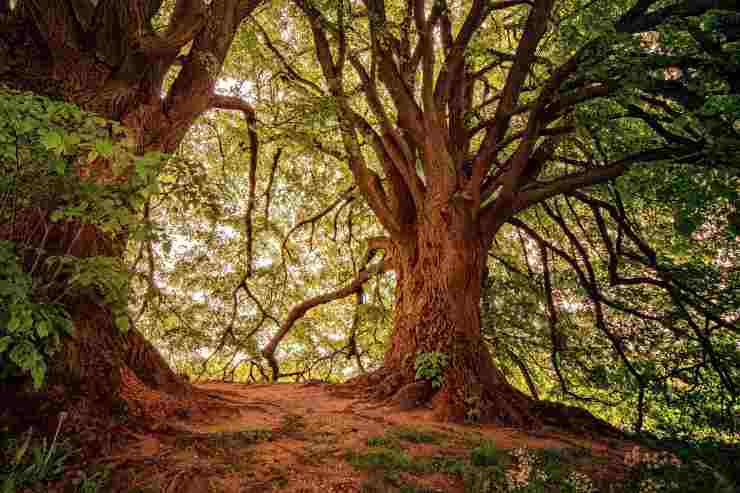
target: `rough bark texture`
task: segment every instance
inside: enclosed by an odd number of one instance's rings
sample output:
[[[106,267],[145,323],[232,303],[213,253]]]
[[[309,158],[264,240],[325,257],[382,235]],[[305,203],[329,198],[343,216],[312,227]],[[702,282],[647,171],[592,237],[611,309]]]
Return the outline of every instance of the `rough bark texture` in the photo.
[[[239,23],[258,3],[233,0],[215,0],[209,4],[196,0],[177,0],[168,28],[159,32],[152,27],[152,19],[162,4],[161,0],[19,0],[12,9],[8,0],[0,0],[0,83],[16,89],[26,90],[76,104],[83,109],[122,123],[132,132],[139,152],[152,151],[173,152],[196,117],[211,106],[214,84]],[[154,348],[134,327],[124,334],[115,327],[110,310],[92,294],[68,304],[77,334],[65,344],[64,355],[54,366],[51,380],[63,381],[69,388],[78,387],[88,398],[109,401],[115,394],[120,382],[120,370],[127,364],[144,383],[174,393],[186,392],[188,386],[174,374]],[[100,255],[120,256],[126,241],[122,238],[109,238],[90,225],[50,224],[46,209],[21,212],[29,223],[23,228],[0,228],[0,238],[40,245],[41,239],[32,237],[16,238],[10,231],[49,231],[43,245],[49,255],[64,252],[80,257]],[[162,98],[162,86],[166,73],[176,62],[183,66],[170,91]],[[187,55],[180,56],[180,49],[191,41],[192,47]],[[31,223],[44,223],[40,230]]]
[[[392,397],[405,409],[428,402],[433,407],[438,418],[453,421],[482,421],[522,427],[533,427],[539,424],[534,401],[507,383],[503,375],[494,365],[480,334],[480,312],[481,278],[484,265],[483,245],[463,207],[453,204],[443,207],[430,207],[412,240],[395,244],[392,256],[397,275],[395,325],[390,346],[386,353],[383,368],[374,374],[364,378],[365,383],[372,383],[377,396],[383,398]],[[416,385],[415,359],[418,355],[430,352],[444,353],[448,359],[441,388],[437,390]]]
[[[547,425],[559,428],[608,436],[619,436],[618,430],[579,408],[534,399],[510,385],[495,365],[480,332],[480,298],[486,248],[463,205],[458,207],[453,201],[450,205],[428,208],[413,237],[404,242],[396,242],[386,254],[386,260],[394,265],[396,273],[396,306],[393,335],[382,369],[352,381],[353,385],[367,386],[379,399],[389,398],[404,410],[424,405],[430,405],[439,419],[447,421],[485,422],[530,429]],[[431,382],[416,379],[415,361],[418,354],[436,352],[446,354],[448,362],[443,372],[443,383],[439,389],[432,388]]]
[[[74,335],[65,340],[62,350],[50,362],[48,378],[49,385],[65,388],[65,399],[83,397],[93,403],[96,412],[103,412],[115,405],[121,378],[121,370],[127,366],[144,382],[155,388],[177,395],[184,395],[190,388],[170,368],[156,349],[134,327],[124,333],[114,325],[112,313],[99,296],[93,291],[68,300],[65,304],[74,326]],[[30,270],[33,264],[44,265],[45,256],[66,254],[82,258],[94,256],[120,256],[124,239],[107,237],[92,226],[73,222],[51,223],[45,210],[19,210],[14,225],[0,225],[0,239],[13,241],[31,247],[43,247],[44,253],[40,260],[33,251],[23,259],[25,269]],[[19,395],[20,402],[10,398],[3,403],[9,405],[11,412],[21,402],[34,402]],[[36,271],[36,276],[43,278],[50,274],[42,268]],[[17,408],[27,414],[29,410],[22,405]],[[22,391],[25,386],[21,384],[15,391]]]

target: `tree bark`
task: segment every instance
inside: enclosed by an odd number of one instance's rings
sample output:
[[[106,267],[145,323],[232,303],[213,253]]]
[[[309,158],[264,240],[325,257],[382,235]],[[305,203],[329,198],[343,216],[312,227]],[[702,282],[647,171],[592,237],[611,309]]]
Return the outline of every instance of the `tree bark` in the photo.
[[[207,8],[203,2],[177,1],[178,8],[164,37],[153,31],[150,21],[162,3],[155,0],[143,2],[43,0],[20,0],[13,11],[0,1],[0,84],[66,101],[126,126],[135,139],[138,151],[173,152],[194,119],[209,107],[214,82],[240,20],[256,2],[220,1]],[[134,327],[123,333],[115,326],[110,309],[93,293],[67,301],[66,307],[73,320],[76,335],[64,343],[63,357],[55,359],[50,368],[50,384],[59,383],[88,399],[106,403],[116,396],[120,383],[120,371],[127,365],[146,385],[179,395],[190,388],[170,368],[158,352]],[[48,219],[49,209],[18,211],[15,225],[0,225],[0,238],[23,243],[31,251],[42,247],[46,255],[67,254],[82,258],[101,255],[120,257],[125,249],[126,239],[109,237],[93,226],[73,223],[53,223]],[[161,94],[164,77],[181,49],[191,39],[195,43],[176,83],[180,92],[172,89],[164,99]],[[108,164],[99,159],[95,164],[104,167]]]
[[[510,426],[529,428],[537,426],[540,422],[536,412],[536,402],[510,385],[493,363],[491,356],[481,336],[480,325],[481,284],[487,248],[477,231],[461,198],[459,203],[453,202],[441,207],[428,207],[413,236],[406,241],[395,243],[395,251],[391,253],[396,274],[396,303],[393,335],[381,369],[374,374],[358,379],[374,386],[377,398],[394,397],[404,407],[409,407],[409,391],[418,385],[415,366],[416,358],[423,353],[437,352],[446,355],[447,360],[441,385],[437,390],[428,385],[424,396],[414,395],[417,405],[425,401],[433,407],[437,418],[450,421],[494,422]]]
[[[74,335],[65,339],[60,355],[55,355],[49,365],[48,385],[63,387],[68,398],[82,398],[92,403],[97,414],[109,410],[118,396],[122,370],[127,367],[143,382],[152,387],[176,395],[188,393],[189,386],[176,375],[149,341],[133,327],[124,332],[115,325],[112,311],[93,289],[64,300],[65,307],[73,322]],[[125,244],[125,237],[112,238],[93,226],[72,221],[54,223],[48,218],[49,211],[41,209],[18,210],[14,224],[0,224],[0,239],[16,242],[24,252],[23,261],[25,270],[31,271],[34,265],[45,265],[45,259],[53,255],[69,255],[81,258],[100,256],[121,257]],[[50,274],[51,269],[37,268],[33,276],[62,286],[64,281]],[[12,409],[16,399],[10,398],[7,403]]]

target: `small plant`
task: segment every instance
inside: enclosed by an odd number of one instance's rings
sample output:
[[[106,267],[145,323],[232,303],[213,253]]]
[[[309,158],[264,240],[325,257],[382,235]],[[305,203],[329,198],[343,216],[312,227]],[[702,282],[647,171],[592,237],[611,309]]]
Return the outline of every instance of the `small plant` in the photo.
[[[6,450],[2,453],[9,460],[3,460],[4,464],[0,463],[0,493],[14,493],[28,487],[51,481],[58,478],[62,475],[64,464],[68,456],[58,439],[62,424],[67,415],[66,413],[61,413],[55,434],[51,442],[47,443],[46,437],[38,444],[33,444],[33,430],[29,429],[24,440],[20,442],[10,439],[6,445]]]
[[[444,455],[438,455],[433,457],[432,458],[431,469],[434,471],[457,476],[464,477],[467,471],[473,467],[465,459],[458,457],[451,457]]]
[[[448,355],[435,351],[431,352],[420,353],[416,356],[415,365],[416,378],[419,380],[429,380],[433,388],[437,389],[442,386],[444,375],[444,371],[448,364]]]
[[[474,466],[499,466],[503,467],[507,466],[510,461],[507,453],[503,450],[497,448],[493,442],[487,441],[482,443],[471,451],[471,461]]]
[[[572,471],[563,481],[563,487],[561,491],[571,493],[597,493],[597,490],[589,476],[583,473],[576,471]]]
[[[60,348],[62,338],[67,335],[71,335],[73,331],[72,323],[61,305],[54,303],[40,303],[33,299],[33,280],[31,275],[23,271],[13,242],[0,241],[0,380],[19,374],[30,374],[35,388],[40,388],[45,380],[48,359]]]
[[[418,430],[404,427],[400,427],[393,430],[392,432],[398,439],[413,443],[438,443],[444,436],[441,432]]]
[[[106,486],[108,482],[110,473],[109,469],[102,469],[92,473],[80,471],[77,479],[73,480],[73,483],[76,487],[76,493],[99,493],[105,490],[101,489]]]

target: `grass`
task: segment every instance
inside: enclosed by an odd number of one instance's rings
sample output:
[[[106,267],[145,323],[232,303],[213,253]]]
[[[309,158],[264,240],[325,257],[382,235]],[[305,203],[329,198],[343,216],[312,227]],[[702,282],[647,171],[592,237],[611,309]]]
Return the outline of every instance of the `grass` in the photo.
[[[375,448],[391,448],[396,449],[401,447],[399,441],[395,437],[383,436],[372,436],[367,439],[367,446]]]
[[[434,473],[439,473],[454,477],[464,484],[464,491],[469,493],[512,492],[523,493],[570,492],[574,493],[594,491],[590,478],[582,474],[573,476],[575,470],[560,449],[531,450],[527,449],[503,450],[490,441],[480,442],[465,455],[456,456],[440,455],[429,457],[414,457],[403,449],[396,430],[385,435],[368,439],[369,448],[363,452],[349,451],[346,455],[347,460],[357,469],[368,471],[382,478],[378,481],[394,484],[399,487],[388,491],[405,491],[411,493],[429,492],[434,491],[409,483],[399,485],[400,473],[421,476]],[[581,482],[575,484],[573,478]]]
[[[428,430],[420,430],[408,427],[394,427],[383,435],[369,437],[366,444],[370,447],[401,448],[401,442],[408,442],[418,444],[438,444],[444,441],[447,437],[444,433]]]
[[[430,444],[439,443],[447,436],[441,432],[420,430],[406,427],[399,427],[394,429],[389,432],[399,439],[405,441],[418,444],[422,443],[426,443]]]
[[[511,463],[507,452],[501,449],[497,448],[493,442],[482,442],[479,446],[474,448],[471,452],[471,461],[474,466],[495,466],[504,467]]]
[[[14,493],[22,491],[31,491],[36,492],[47,491],[49,484],[60,481],[63,477],[66,463],[73,453],[67,441],[60,438],[60,431],[67,414],[61,412],[55,433],[51,441],[44,437],[36,437],[31,429],[21,436],[5,432],[0,433],[0,493]],[[109,472],[106,468],[90,472],[82,470],[65,490],[71,493],[100,493],[109,481]]]
[[[368,470],[374,470],[381,469],[390,472],[398,472],[403,471],[414,472],[422,472],[424,469],[423,464],[415,460],[402,450],[394,448],[377,447],[373,447],[362,453],[358,453],[350,450],[346,455],[346,460],[357,469]]]
[[[272,430],[264,429],[249,430],[234,432],[200,433],[188,433],[180,434],[176,437],[175,446],[179,448],[186,448],[196,444],[204,446],[208,448],[217,448],[221,449],[228,448],[244,448],[265,441],[270,441],[273,437]]]

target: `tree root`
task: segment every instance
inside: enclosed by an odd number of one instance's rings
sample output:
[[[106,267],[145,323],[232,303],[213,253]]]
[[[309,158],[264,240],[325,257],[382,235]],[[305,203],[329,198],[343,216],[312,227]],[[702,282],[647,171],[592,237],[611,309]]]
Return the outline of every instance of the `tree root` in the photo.
[[[411,381],[399,370],[383,367],[375,371],[352,379],[343,384],[332,386],[331,391],[347,397],[362,396],[397,406],[402,411],[423,407],[430,407],[439,421],[478,423],[491,423],[526,430],[540,430],[546,427],[552,427],[566,432],[585,433],[616,438],[623,437],[623,433],[612,425],[594,416],[584,409],[556,402],[536,400],[504,382],[487,382],[480,391],[480,398],[476,401],[465,402],[454,388],[433,389],[430,382],[423,380]]]

